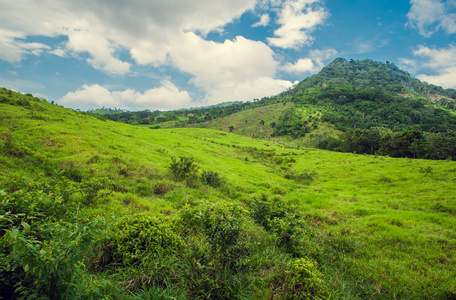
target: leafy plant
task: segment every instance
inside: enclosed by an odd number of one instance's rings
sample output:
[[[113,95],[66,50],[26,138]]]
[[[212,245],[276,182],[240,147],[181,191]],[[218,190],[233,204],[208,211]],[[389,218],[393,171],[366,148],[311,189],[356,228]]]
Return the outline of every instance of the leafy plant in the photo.
[[[183,246],[183,242],[180,237],[176,234],[168,224],[162,222],[156,218],[145,214],[126,216],[121,218],[113,225],[110,231],[107,243],[104,250],[104,255],[100,264],[113,262],[122,263],[127,265],[137,263],[146,258],[151,259],[163,253],[172,253],[179,250]]]
[[[70,181],[65,181],[63,177],[60,181],[44,182],[30,185],[25,189],[10,193],[1,192],[0,214],[1,244],[0,258],[4,262],[0,268],[2,291],[11,296],[26,296],[30,298],[45,296],[53,298],[72,298],[76,292],[76,285],[85,270],[84,259],[87,255],[92,254],[91,249],[100,233],[100,221],[96,219],[85,224],[81,224],[74,196],[78,187]]]
[[[203,171],[202,175],[201,173],[201,178],[202,182],[213,187],[218,187],[222,184],[222,180],[217,172],[211,171]]]
[[[421,173],[422,173],[425,175],[423,176],[427,176],[432,173],[433,169],[431,166],[427,166],[425,167],[419,167],[420,174]]]
[[[197,173],[199,169],[199,168],[194,162],[194,158],[181,156],[179,160],[173,157],[171,158],[172,162],[171,162],[169,167],[173,175],[176,180],[186,180],[188,181],[193,180],[197,177]]]
[[[288,290],[292,291],[292,299],[320,299],[328,297],[328,289],[325,283],[322,279],[322,273],[317,268],[317,263],[303,258],[297,258],[290,262],[289,266],[289,270],[286,271],[287,277],[286,281],[288,284]]]
[[[244,241],[244,231],[241,219],[245,212],[237,206],[223,202],[213,203],[201,202],[198,206],[183,208],[181,215],[182,224],[193,231],[202,233],[202,237],[196,234],[193,238],[191,234],[187,242],[188,247],[186,252],[187,286],[194,298],[215,299],[237,299],[243,291],[245,285],[237,275],[243,267],[243,260],[248,253],[248,248]]]

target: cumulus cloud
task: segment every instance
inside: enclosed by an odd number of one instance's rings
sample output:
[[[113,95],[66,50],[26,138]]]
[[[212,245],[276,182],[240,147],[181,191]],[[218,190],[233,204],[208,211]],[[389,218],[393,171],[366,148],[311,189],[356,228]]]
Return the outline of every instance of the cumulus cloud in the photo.
[[[35,42],[27,43],[21,40],[24,36],[17,32],[2,30],[0,27],[0,58],[11,63],[15,63],[20,61],[24,55],[40,55],[43,50],[51,49],[50,47],[44,44]]]
[[[270,22],[270,18],[269,14],[263,14],[260,18],[260,20],[256,23],[251,26],[254,27],[267,26]]]
[[[186,91],[181,91],[173,84],[169,81],[164,81],[160,87],[147,90],[143,93],[138,92],[131,89],[127,89],[123,91],[111,91],[97,84],[93,85],[86,85],[74,92],[70,92],[56,102],[69,107],[87,109],[93,109],[103,107],[113,107],[135,111],[147,109],[154,110],[169,110],[187,107],[191,106],[191,98]]]
[[[274,58],[274,52],[263,42],[249,40],[239,35],[233,40],[226,40],[222,43],[207,41],[194,33],[188,32],[185,36],[182,46],[171,51],[170,56],[172,61],[180,70],[194,75],[194,83],[208,92],[205,101],[209,104],[223,101],[236,100],[250,100],[253,93],[251,89],[256,88],[255,97],[265,97],[281,91],[279,89],[292,83],[272,79],[279,64]],[[244,96],[241,95],[244,87]]]
[[[285,48],[297,47],[312,42],[312,32],[327,18],[328,14],[319,0],[196,0],[192,1],[184,0],[163,1],[125,0],[82,0],[78,1],[66,0],[3,0],[0,15],[0,59],[18,63],[27,54],[38,55],[43,52],[63,57],[82,57],[94,68],[111,75],[132,75],[135,65],[169,66],[191,75],[191,81],[206,94],[205,102],[210,104],[222,101],[237,100],[249,100],[278,93],[292,83],[275,78],[280,65],[270,46]],[[225,25],[235,20],[248,11],[253,11],[263,5],[269,10],[271,6],[278,9],[277,23],[279,27],[267,44],[240,36],[220,42],[212,42],[205,39],[208,32],[221,31]],[[100,105],[121,107],[121,101],[127,101],[129,107],[144,107],[139,104],[140,93],[131,90],[111,91],[94,83],[61,98],[62,103],[79,103],[83,105]],[[59,38],[58,46],[28,43],[26,38],[34,36]],[[174,97],[177,104],[190,100],[188,93],[173,89],[164,83],[165,90],[152,90],[157,93],[168,91],[185,98]],[[261,15],[260,21],[252,26],[265,26],[271,23],[269,12]],[[152,99],[160,99],[144,92]],[[319,64],[312,57],[315,67]]]
[[[401,59],[401,63],[406,67],[418,73],[417,78],[423,81],[433,84],[441,86],[445,88],[456,88],[456,45],[453,44],[446,48],[431,48],[424,46],[420,46],[413,53],[416,58],[414,59]]]
[[[275,22],[281,26],[276,30],[274,32],[275,37],[268,39],[270,45],[281,48],[296,48],[305,45],[309,45],[313,40],[312,32],[316,29],[317,26],[323,24],[329,15],[325,8],[321,5],[319,0],[287,0],[282,5],[278,14],[278,20]]]
[[[313,50],[309,51],[309,57],[304,58],[300,58],[299,60],[294,63],[289,63],[285,64],[282,68],[285,72],[292,73],[296,73],[298,74],[302,73],[315,72],[315,73],[319,71],[323,68],[326,61],[327,60],[337,55],[337,51],[333,49],[326,49],[324,50]]]
[[[451,1],[445,2],[438,0],[411,0],[411,8],[408,14],[408,25],[418,29],[421,35],[429,37],[440,29],[444,30],[448,34],[452,34],[456,33],[456,15],[454,2]]]
[[[255,99],[259,99],[264,97],[278,94],[293,85],[290,81],[276,79],[269,77],[259,77],[250,81],[240,82],[233,82],[228,85],[222,86],[224,85],[219,86],[215,89],[210,90],[207,97],[207,104],[214,104],[219,102],[223,99],[234,101],[247,101]]]
[[[131,66],[128,62],[123,62],[113,55],[116,51],[115,46],[106,39],[99,35],[85,31],[83,32],[72,32],[69,36],[69,40],[67,46],[70,50],[77,52],[86,52],[91,54],[91,57],[86,60],[95,68],[106,71],[106,72],[114,74],[124,74],[128,72]]]
[[[18,50],[14,56],[13,51],[21,48],[15,39],[38,35],[47,37],[68,36],[67,50],[78,53],[83,52],[90,54],[89,63],[94,67],[110,73],[123,74],[129,71],[131,65],[118,59],[117,50],[121,48],[129,49],[133,58],[141,64],[156,63],[164,63],[170,47],[179,47],[179,42],[176,38],[184,32],[192,30],[204,34],[217,29],[240,16],[246,11],[254,8],[256,0],[196,0],[190,2],[186,0],[162,1],[121,0],[113,2],[109,0],[101,0],[97,1],[85,0],[76,1],[64,0],[60,1],[50,0],[35,1],[31,0],[3,0],[0,12],[0,18],[3,22],[0,28],[0,43],[5,46],[0,54],[0,59],[11,61],[18,61],[22,58],[24,53]]]
[[[291,73],[302,73],[309,72],[315,69],[315,66],[310,58],[301,58],[295,63],[294,64],[290,63],[286,64],[283,68],[286,72]]]

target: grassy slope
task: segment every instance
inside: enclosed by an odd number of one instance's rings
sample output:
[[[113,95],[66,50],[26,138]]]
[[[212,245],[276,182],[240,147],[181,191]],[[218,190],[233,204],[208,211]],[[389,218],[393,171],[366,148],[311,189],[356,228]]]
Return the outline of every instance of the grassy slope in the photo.
[[[152,130],[101,120],[40,101],[30,101],[30,107],[0,104],[0,133],[4,144],[9,134],[23,151],[28,148],[25,158],[0,156],[0,190],[11,191],[18,189],[44,172],[52,173],[53,169],[65,169],[76,177],[107,176],[114,185],[108,195],[85,209],[86,214],[107,216],[148,211],[165,219],[175,217],[183,205],[201,199],[213,201],[226,200],[244,206],[255,198],[265,194],[298,206],[319,232],[323,249],[331,249],[320,263],[326,281],[340,297],[383,298],[399,297],[422,298],[443,298],[456,291],[454,279],[456,275],[456,204],[454,190],[456,179],[456,163],[449,161],[430,161],[354,155],[315,150],[292,150],[279,144],[208,129],[178,129]],[[202,170],[217,171],[227,182],[223,187],[216,189],[207,186],[189,187],[184,183],[172,181],[168,169],[170,157],[192,156]],[[307,180],[299,182],[285,178],[287,174],[304,174]],[[166,185],[168,191],[162,195],[153,192],[158,184]],[[294,158],[287,161],[280,158]]]
[[[278,123],[280,116],[286,112],[294,109],[295,104],[291,102],[279,103],[242,111],[226,117],[220,118],[196,126],[201,127],[229,132],[229,127],[234,126],[233,133],[249,137],[272,140],[283,144],[295,147],[305,147],[311,145],[315,136],[320,135],[332,136],[337,137],[341,132],[335,129],[332,124],[325,123],[320,121],[321,113],[321,109],[311,105],[303,106],[303,108],[298,109],[298,113],[302,116],[303,121],[307,121],[310,127],[314,124],[318,126],[312,128],[311,133],[302,138],[295,139],[288,136],[272,137],[273,131],[271,123]],[[263,119],[265,125],[261,126],[260,123]]]

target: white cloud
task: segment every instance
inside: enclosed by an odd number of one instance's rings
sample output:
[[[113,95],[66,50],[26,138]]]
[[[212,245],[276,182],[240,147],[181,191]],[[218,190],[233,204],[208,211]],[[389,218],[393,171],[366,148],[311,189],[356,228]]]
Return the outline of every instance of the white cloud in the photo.
[[[320,0],[286,0],[283,4],[279,12],[279,16],[276,22],[282,26],[274,31],[275,38],[268,38],[269,45],[281,48],[296,48],[305,45],[309,45],[313,40],[312,32],[316,29],[317,26],[323,24],[329,15],[325,8],[320,4]]]
[[[2,48],[0,52],[0,58],[9,61],[19,61],[25,53],[20,51],[21,47],[14,38],[24,38],[28,36],[45,36],[49,37],[68,36],[69,40],[67,45],[68,49],[77,53],[86,51],[91,56],[88,61],[91,65],[108,73],[123,74],[129,71],[131,65],[119,59],[116,53],[119,48],[130,50],[132,56],[137,62],[142,64],[166,62],[167,51],[171,48],[179,47],[179,40],[175,38],[181,36],[183,32],[191,30],[204,34],[215,30],[241,16],[245,11],[253,9],[255,5],[256,0],[199,0],[189,1],[185,0],[165,1],[122,0],[113,2],[109,0],[84,0],[76,1],[64,0],[60,1],[54,0],[3,0],[0,15],[2,22],[0,26],[0,41]]]
[[[418,29],[421,35],[429,37],[441,28],[448,34],[452,34],[456,33],[456,14],[454,11],[454,2],[452,5],[452,1],[444,2],[437,0],[411,0],[411,8],[408,14],[408,25]]]
[[[50,47],[44,44],[35,42],[27,43],[21,40],[24,36],[19,33],[10,31],[2,30],[0,27],[0,59],[13,63],[20,62],[24,55],[34,55],[39,56],[43,50],[51,49]]]
[[[180,70],[195,75],[193,82],[207,91],[206,104],[212,104],[218,102],[234,100],[251,100],[252,93],[257,98],[280,92],[279,88],[286,86],[290,83],[272,79],[279,64],[274,58],[274,52],[264,43],[246,39],[240,35],[233,40],[226,40],[222,43],[207,41],[194,33],[188,32],[185,36],[182,46],[171,51],[170,56],[172,61]],[[255,92],[251,91],[254,87],[259,89]]]
[[[69,107],[80,108],[85,110],[99,108],[104,106],[107,107],[125,109],[135,111],[147,109],[154,110],[169,110],[187,107],[191,106],[191,98],[186,91],[180,91],[175,85],[168,81],[163,81],[161,87],[147,90],[143,93],[129,89],[122,91],[111,91],[99,85],[85,85],[80,89],[74,92],[70,92],[56,102]]]
[[[278,94],[283,91],[292,86],[293,84],[289,81],[282,80],[269,77],[259,77],[250,81],[240,82],[233,82],[228,85],[218,87],[210,90],[207,99],[207,104],[213,104],[225,101],[248,101],[257,98],[257,99]]]
[[[420,73],[416,77],[423,81],[433,84],[441,86],[445,88],[456,88],[456,45],[450,45],[449,47],[440,49],[423,46],[419,46],[413,53],[416,58],[414,59],[400,59],[401,63],[415,72]]]
[[[260,0],[176,0],[170,1],[148,0],[78,0],[3,0],[0,14],[0,59],[18,63],[25,55],[45,52],[62,57],[81,56],[93,67],[111,75],[131,74],[134,64],[159,66],[168,65],[193,76],[192,82],[206,93],[205,102],[210,103],[232,100],[249,100],[278,93],[291,82],[275,79],[279,64],[272,49],[263,42],[250,40],[241,36],[219,43],[205,40],[205,35],[212,31],[221,31],[224,26],[240,17],[243,13],[254,10]],[[280,28],[275,31],[275,36],[269,40],[269,45],[285,48],[296,47],[311,42],[314,29],[325,20],[328,14],[318,0],[268,0],[267,7],[279,5],[278,23]],[[126,101],[128,107],[142,107],[141,97],[146,95],[151,99],[161,99],[168,108],[190,101],[188,93],[164,84],[164,90],[150,90],[161,95],[166,91],[179,97],[153,97],[147,92],[142,94],[132,90],[112,91],[97,85],[86,85],[81,89],[67,94],[61,101],[93,107],[104,105],[121,107],[122,101]],[[34,36],[59,38],[64,41],[57,46],[25,43],[26,38]],[[265,26],[271,22],[269,15],[264,13],[257,26]],[[123,55],[129,52],[131,60],[126,60]],[[154,105],[159,105],[157,101],[151,100]]]
[[[71,32],[67,46],[70,50],[77,52],[87,52],[91,54],[91,57],[86,60],[95,68],[103,70],[109,73],[116,74],[124,74],[128,72],[131,65],[114,57],[114,53],[116,52],[115,46],[102,36],[85,31],[77,32]]]
[[[300,58],[296,63],[288,63],[281,68],[286,72],[291,73],[304,73],[313,72],[315,73],[319,71],[324,67],[325,61],[329,59],[334,57],[337,53],[337,51],[333,49],[328,49],[324,50],[313,50],[309,51],[309,57],[304,58]]]
[[[62,48],[57,48],[51,51],[48,52],[50,53],[60,57],[66,57],[67,55],[65,51],[66,50],[60,49]]]
[[[290,63],[286,64],[283,68],[286,72],[291,73],[301,73],[310,72],[315,69],[315,66],[310,58],[301,58],[294,64]]]
[[[241,36],[236,37],[234,40],[225,40],[223,44],[205,40],[193,33],[190,32],[185,34],[185,38],[181,47],[173,49],[171,53],[171,57],[176,66],[181,70],[195,75],[195,82],[202,85],[207,84],[215,84],[219,82],[242,81],[254,79],[265,74],[270,75],[274,73],[278,64],[274,59],[274,53],[268,46],[261,42],[249,40]]]
[[[260,18],[260,20],[256,23],[251,26],[254,27],[267,26],[270,22],[270,18],[269,14],[263,14]]]

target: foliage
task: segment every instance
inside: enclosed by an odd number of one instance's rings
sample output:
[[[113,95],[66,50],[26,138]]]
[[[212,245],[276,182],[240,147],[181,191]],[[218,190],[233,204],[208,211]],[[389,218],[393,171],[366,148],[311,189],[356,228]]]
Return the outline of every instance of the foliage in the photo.
[[[245,284],[236,276],[244,266],[243,260],[248,253],[248,248],[244,241],[244,232],[241,219],[244,214],[243,210],[231,204],[222,202],[214,203],[203,202],[198,205],[193,207],[187,207],[181,211],[181,220],[183,225],[198,232],[201,230],[205,238],[201,239],[189,238],[187,244],[190,245],[186,255],[187,259],[188,271],[186,277],[188,280],[187,285],[192,294],[196,296],[202,294],[206,298],[229,299],[237,298],[237,295],[242,294]]]
[[[96,220],[83,224],[79,221],[74,194],[77,192],[77,186],[63,178],[59,180],[30,184],[27,189],[9,193],[1,191],[0,216],[1,241],[2,249],[0,256],[3,262],[0,271],[2,279],[0,283],[0,289],[4,295],[19,295],[34,298],[44,296],[62,298],[70,298],[76,295],[76,284],[83,275],[85,268],[83,260],[89,254],[93,254],[91,248],[100,232],[100,221]]]
[[[316,232],[309,227],[302,219],[302,216],[295,212],[295,209],[287,205],[280,200],[276,198],[268,200],[266,196],[262,195],[261,199],[257,199],[252,203],[251,214],[255,221],[277,237],[280,245],[284,248],[286,252],[296,257],[315,257],[321,254],[321,248],[315,241]]]
[[[110,230],[111,234],[108,238],[107,244],[104,248],[104,255],[100,258],[103,260],[100,264],[104,264],[112,262],[126,264],[134,264],[146,259],[153,259],[160,255],[166,255],[178,251],[183,247],[183,243],[179,236],[175,234],[169,224],[162,222],[156,218],[148,215],[140,214],[141,215],[125,216],[117,221]]]
[[[242,232],[241,218],[243,214],[243,210],[238,207],[227,203],[220,202],[215,204],[203,203],[197,206],[184,209],[181,213],[182,223],[195,228],[201,228],[211,246],[211,250],[214,258],[224,265],[226,264],[232,267],[239,263],[239,259],[243,254],[244,249],[241,243]]]
[[[185,180],[189,181],[193,180],[197,177],[197,173],[199,169],[199,168],[194,162],[194,158],[181,156],[178,162],[173,156],[171,159],[172,161],[169,167],[175,179],[180,180]]]
[[[286,271],[287,277],[288,288],[292,293],[292,299],[317,299],[326,298],[328,295],[328,289],[325,283],[322,279],[322,273],[317,268],[317,263],[308,260],[304,258],[297,258],[289,263],[289,270]]]
[[[218,187],[222,184],[222,180],[217,172],[211,171],[203,171],[202,175],[201,173],[201,178],[202,182],[213,187]]]
[[[360,129],[350,130],[341,135],[340,139],[336,139],[331,137],[319,141],[317,146],[322,149],[332,150],[362,154],[371,154],[388,155],[392,157],[397,157],[435,159],[451,159],[456,157],[456,148],[453,146],[456,141],[456,131],[445,133],[431,134],[415,129],[407,130],[400,132],[393,132],[379,128],[373,128],[371,129]]]

